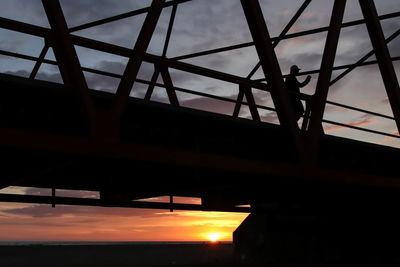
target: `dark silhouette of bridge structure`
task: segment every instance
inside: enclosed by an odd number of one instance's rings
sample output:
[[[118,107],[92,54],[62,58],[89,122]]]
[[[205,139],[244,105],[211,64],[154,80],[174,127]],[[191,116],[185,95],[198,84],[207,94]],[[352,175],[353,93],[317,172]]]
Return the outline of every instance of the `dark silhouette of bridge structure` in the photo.
[[[16,186],[52,188],[52,196],[0,194],[0,201],[14,202],[142,208],[250,212],[250,216],[234,234],[238,255],[264,256],[254,248],[260,236],[270,236],[271,243],[282,237],[265,232],[265,225],[280,228],[274,233],[291,232],[282,225],[296,225],[304,235],[324,239],[322,247],[346,243],[350,246],[357,244],[357,251],[367,250],[362,232],[368,230],[369,244],[389,241],[400,236],[396,226],[399,221],[396,214],[400,184],[398,168],[400,149],[324,134],[322,122],[396,138],[400,136],[323,119],[326,104],[393,120],[400,130],[400,90],[393,63],[399,57],[391,57],[387,45],[400,34],[400,28],[385,40],[380,21],[400,16],[399,12],[378,16],[373,0],[359,0],[364,19],[342,23],[346,0],[335,0],[329,26],[293,33],[288,32],[312,0],[305,0],[278,37],[270,37],[258,0],[240,0],[253,41],[170,58],[166,57],[176,12],[179,5],[190,0],[153,0],[150,6],[68,29],[59,0],[41,0],[51,28],[47,28],[0,17],[0,28],[44,38],[44,45],[39,57],[1,50],[0,54],[36,62],[28,79],[0,73],[0,145],[2,177],[0,187]],[[314,95],[299,94],[306,107],[300,128],[295,120],[282,74],[274,49],[280,41],[327,31],[320,69],[300,72],[299,75],[319,74]],[[357,67],[378,64],[394,117],[326,100],[329,87]],[[255,47],[260,61],[246,78],[187,63],[181,60],[238,49],[245,47]],[[133,49],[127,48],[75,35],[76,31],[135,16],[144,13],[146,17]],[[333,66],[341,28],[366,24],[373,49],[354,64]],[[227,82],[239,89],[236,100],[193,90],[174,86],[169,69],[181,71]],[[128,58],[123,75],[80,66],[74,46],[79,46]],[[181,107],[176,91],[233,103],[234,109],[231,116]],[[149,54],[147,49],[162,10],[168,7],[172,9],[162,56]],[[116,94],[88,88],[83,71],[121,79]],[[44,63],[59,66],[63,84],[36,80],[36,76],[40,67]],[[56,189],[86,190],[100,192],[100,199],[58,197]],[[269,91],[275,107],[269,107],[256,104],[252,90]],[[136,77],[143,61],[154,65],[154,73],[150,81]],[[155,86],[166,89],[169,104],[150,101]],[[147,84],[148,88],[144,99],[129,97],[134,83]],[[279,125],[261,121],[259,110],[275,111],[279,119]],[[174,203],[174,196],[199,197],[202,201],[201,205]],[[149,202],[141,199],[170,195],[170,203]],[[248,106],[251,119],[238,118],[241,106]],[[294,235],[287,243],[306,242],[303,236]],[[252,79],[253,75],[260,67],[265,75],[264,79]],[[53,49],[56,60],[44,59],[49,47]],[[343,72],[332,80],[332,70]],[[386,255],[374,246],[374,255]],[[288,251],[295,251],[300,248],[295,246]],[[164,83],[157,82],[160,75]],[[374,54],[376,60],[368,60]]]

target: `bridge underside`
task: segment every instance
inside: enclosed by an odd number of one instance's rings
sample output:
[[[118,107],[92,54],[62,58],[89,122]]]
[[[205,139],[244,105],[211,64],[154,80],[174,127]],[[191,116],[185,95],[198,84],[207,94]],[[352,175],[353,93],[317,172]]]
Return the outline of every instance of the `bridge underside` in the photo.
[[[251,211],[236,206],[250,204],[253,209],[267,209],[324,210],[328,207],[340,209],[344,207],[372,205],[396,206],[398,189],[400,185],[396,164],[400,154],[397,149],[330,136],[323,136],[320,144],[317,167],[305,167],[299,163],[293,144],[289,142],[281,126],[222,115],[131,98],[124,113],[119,133],[119,140],[95,137],[89,135],[73,90],[63,85],[14,77],[1,74],[0,107],[0,155],[2,162],[2,172],[1,187],[19,186],[99,191],[102,199],[96,202],[74,201],[59,199],[59,203],[74,204],[129,206],[132,200],[166,195],[202,197],[202,204],[197,207],[181,207],[190,209]],[[105,109],[111,104],[112,94],[91,90],[93,100],[99,110]],[[27,199],[4,195],[1,200],[47,203],[58,199]]]

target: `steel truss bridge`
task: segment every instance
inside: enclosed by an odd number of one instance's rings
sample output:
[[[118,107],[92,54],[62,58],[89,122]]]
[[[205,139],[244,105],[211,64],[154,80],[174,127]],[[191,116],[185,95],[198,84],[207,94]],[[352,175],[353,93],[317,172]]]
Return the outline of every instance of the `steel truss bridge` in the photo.
[[[251,212],[258,210],[297,209],[301,211],[318,209],[322,206],[360,205],[377,201],[381,203],[395,203],[400,183],[397,166],[400,153],[398,149],[323,134],[322,122],[396,138],[400,136],[323,119],[326,104],[332,105],[392,120],[400,127],[400,90],[393,64],[400,57],[390,57],[387,44],[400,35],[400,28],[385,40],[380,21],[400,16],[400,11],[379,16],[372,0],[359,0],[364,19],[342,23],[346,0],[335,0],[329,26],[293,33],[288,33],[312,0],[305,0],[279,35],[270,37],[258,0],[240,0],[253,41],[170,58],[166,57],[177,8],[190,0],[153,0],[150,6],[74,27],[68,29],[59,0],[41,0],[51,28],[43,27],[0,17],[1,28],[43,38],[44,45],[39,57],[1,50],[0,54],[36,62],[28,79],[5,74],[0,74],[0,142],[3,174],[0,183],[0,188],[18,186],[52,188],[52,196],[0,194],[0,201],[16,202],[124,207]],[[297,125],[289,101],[289,97],[274,49],[283,40],[323,32],[328,32],[320,68],[299,73],[299,75],[319,74],[314,95],[299,95],[307,105],[301,127]],[[378,64],[394,117],[326,100],[331,86],[357,67]],[[187,63],[182,60],[253,46],[260,60],[246,77],[242,77]],[[74,35],[76,31],[86,29],[145,13],[145,19],[133,49]],[[374,49],[353,64],[333,66],[341,29],[362,24],[366,25]],[[175,86],[170,74],[171,69],[228,82],[238,89],[237,100]],[[128,62],[122,75],[80,66],[75,45],[127,58]],[[176,91],[233,103],[232,116],[181,107]],[[154,55],[146,52],[163,8],[172,8],[162,56]],[[121,79],[116,93],[101,92],[88,88],[83,71]],[[64,84],[35,80],[40,67],[44,63],[58,66]],[[100,192],[100,199],[57,197],[55,189],[87,190]],[[275,107],[256,105],[253,90],[269,91]],[[137,77],[142,62],[154,64],[154,74],[149,81]],[[149,85],[144,99],[129,97],[134,82]],[[156,86],[166,90],[170,104],[157,103],[150,100]],[[279,119],[279,125],[261,122],[259,110],[275,111]],[[201,197],[202,201],[199,205],[173,203],[173,196]],[[138,199],[170,195],[170,203],[145,202]],[[241,106],[247,106],[251,114],[251,120],[238,117]],[[49,48],[53,49],[56,60],[44,59]],[[260,67],[265,75],[264,79],[252,79]],[[343,71],[335,79],[331,79],[332,71]],[[164,83],[156,82],[160,74]],[[376,60],[368,59],[375,54]]]

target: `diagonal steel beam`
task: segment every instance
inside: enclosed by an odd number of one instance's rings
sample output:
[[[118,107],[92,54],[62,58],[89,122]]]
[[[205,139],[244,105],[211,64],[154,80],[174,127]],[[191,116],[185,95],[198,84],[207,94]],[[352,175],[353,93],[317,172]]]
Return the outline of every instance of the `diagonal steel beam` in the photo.
[[[277,38],[273,43],[273,47],[275,50],[275,48],[280,42],[297,20],[311,2],[311,0],[305,0],[301,6],[282,31]],[[261,62],[260,60],[250,72],[246,78],[251,79],[252,77],[257,71],[261,66]],[[235,107],[235,111],[240,110],[240,104],[241,100],[239,101],[238,101]],[[240,96],[241,95],[237,96],[240,97]],[[233,113],[236,114],[235,112]]]
[[[254,121],[260,121],[260,118],[252,91],[251,87],[250,87],[247,85],[240,84],[239,87],[239,91],[244,93],[245,96],[248,104],[251,115]]]
[[[144,8],[138,9],[110,17],[102,19],[88,23],[73,27],[69,29],[71,33],[72,32],[82,30],[101,25],[115,21],[127,18],[138,15],[143,14],[147,12],[152,8],[150,7],[146,7]],[[186,2],[193,1],[191,0],[174,0],[164,3],[164,8],[169,6],[181,4]]]
[[[216,79],[232,83],[238,84],[240,83],[247,84],[253,88],[256,88],[262,90],[269,90],[267,84],[252,81],[239,76],[234,75],[202,67],[187,63],[174,60],[167,58],[146,53],[143,60],[149,63],[154,64],[159,63],[175,69]],[[127,48],[107,43],[74,35],[72,35],[73,40],[76,45],[92,49],[125,57],[129,57],[133,51]]]
[[[275,48],[290,29],[295,23],[307,7],[311,2],[311,0],[305,0],[301,6],[282,31],[274,42],[273,44],[273,48]],[[247,78],[250,79],[254,75],[261,65],[261,64],[260,60],[248,75]]]
[[[166,38],[164,44],[162,55],[164,57],[166,57],[167,51],[169,44],[170,39],[173,27],[173,26],[175,19],[177,8],[177,4],[173,5],[170,17],[170,19],[167,31]]]
[[[14,31],[31,35],[39,37],[48,38],[52,37],[51,36],[51,30],[47,28],[34,25],[14,20],[1,17],[0,18],[0,28],[2,28]]]
[[[177,4],[173,5],[170,17],[170,19],[167,31],[163,49],[162,56],[164,58],[166,57],[167,51],[169,45],[170,37],[171,35],[174,22],[177,9]],[[150,100],[152,94],[154,89],[154,87],[160,73],[159,69],[157,65],[158,64],[154,64],[154,71],[153,75],[151,79],[151,83],[149,85],[144,98],[146,100]]]
[[[166,65],[162,65],[158,68],[160,68],[160,72],[163,80],[166,87],[168,98],[171,104],[175,106],[179,106],[179,102],[175,91],[171,77],[169,73],[168,67],[164,66]]]
[[[159,76],[160,72],[158,67],[157,64],[154,64],[154,71],[150,82],[144,98],[146,100],[150,100],[153,92],[154,90],[155,85]]]
[[[127,57],[131,54],[131,50],[129,49],[82,37],[71,35],[74,44],[88,48],[97,50],[122,56]],[[46,28],[13,20],[2,18],[0,18],[0,27],[6,29],[50,39],[50,30]],[[286,35],[281,39],[288,39],[315,33],[327,31],[329,27],[323,27],[314,32],[314,30],[295,33]],[[343,23],[341,28],[348,27],[362,24],[366,21],[364,19],[355,21]],[[391,14],[382,15],[378,17],[381,20],[389,19],[400,16],[400,12],[390,13]],[[334,67],[334,70],[349,68],[352,64],[339,66]],[[306,75],[320,72],[318,70],[309,71],[300,73],[299,75]],[[369,61],[359,65],[367,65],[376,63],[376,61]],[[204,50],[205,54],[217,53],[216,49],[208,52]],[[236,49],[242,47],[242,45],[231,46],[230,49]],[[147,61],[154,62],[154,56],[149,56]],[[2,51],[3,54],[8,53],[7,55],[13,56],[14,53]],[[258,82],[265,81],[265,79],[255,79],[254,82]],[[245,47],[251,46],[255,42],[246,43]],[[170,59],[171,62],[180,58],[178,56]],[[399,60],[399,57],[393,57],[391,61]],[[191,54],[188,58],[196,56],[195,54]],[[229,48],[221,48],[224,52]],[[271,38],[271,40],[276,40],[276,38]]]
[[[158,56],[146,54],[145,60],[150,63],[155,64],[153,63],[161,62],[176,69],[204,76],[222,80],[233,83],[243,83],[260,90],[269,91],[268,86],[259,82],[266,80],[264,79],[260,79],[249,81],[243,78],[229,74],[216,71],[209,69],[196,66],[186,63],[180,62],[170,59],[163,59]],[[74,35],[70,35],[75,45],[110,53],[125,57],[129,57],[131,53],[130,49]],[[51,33],[49,29],[25,23],[3,18],[0,18],[0,27],[7,29],[21,32],[32,35],[39,36],[44,38],[51,39]],[[29,60],[38,61],[36,57],[0,50],[0,54]],[[347,69],[354,64],[349,64],[347,65],[333,67],[333,70]],[[398,16],[398,12],[378,17],[384,19],[390,18]],[[301,73],[300,75],[306,75],[320,72],[318,70],[314,70]],[[360,66],[368,65],[378,63],[374,60],[360,64]],[[45,59],[42,62],[55,65],[57,62]],[[400,57],[394,57],[390,60],[395,61],[400,60]],[[354,109],[363,112],[370,113],[370,111],[358,109]],[[327,101],[329,104],[338,105],[338,103]],[[358,25],[360,21],[356,21],[351,24]],[[373,115],[385,117],[383,114],[373,114]],[[112,77],[121,78],[121,75],[115,75]],[[355,107],[346,106],[345,108],[353,109]],[[86,71],[94,71],[94,70],[83,68]],[[391,117],[387,117],[389,119],[394,119]],[[345,23],[341,26],[349,24]],[[263,108],[260,105],[259,108]]]
[[[212,49],[184,55],[177,56],[170,59],[181,60],[196,57],[217,53],[238,49],[249,47],[255,44],[253,41],[244,43],[233,45]],[[304,36],[312,34],[315,34],[323,32],[328,31],[329,27],[322,27],[318,28],[287,34],[281,37],[282,38],[276,37],[271,37],[271,41],[284,40]],[[362,19],[348,22],[342,24],[342,28],[346,27],[350,27],[363,24],[366,21]],[[384,20],[394,18],[400,16],[400,12],[396,12],[387,14],[377,17],[381,20]],[[1,19],[0,22],[1,24]]]
[[[234,117],[238,117],[240,112],[241,106],[243,104],[248,105],[252,118],[255,121],[261,121],[260,116],[258,110],[258,106],[255,101],[254,96],[252,92],[252,88],[250,86],[243,84],[239,84],[239,91],[237,99],[235,102],[235,106],[234,109],[232,116]],[[245,95],[247,103],[243,103],[243,99]]]
[[[82,71],[74,46],[68,31],[67,25],[60,5],[58,0],[41,0],[51,28],[52,42],[51,42],[61,75],[64,83],[70,85],[77,90],[77,93],[82,104],[85,115],[89,123],[89,127],[92,127],[92,119],[95,112],[95,108],[92,101],[85,78]]]
[[[376,51],[372,50],[366,54],[355,63],[353,64],[339,75],[334,79],[330,82],[330,86],[331,86],[337,82],[353,70],[359,66],[360,66],[370,57],[376,53],[374,52]],[[400,35],[400,29],[399,29],[386,39],[385,42],[387,44]],[[392,57],[391,60],[392,61],[393,61]]]
[[[50,31],[46,28],[34,25],[13,20],[0,17],[0,28],[6,29],[41,37],[48,37]],[[171,58],[172,59],[178,60],[216,53],[237,49],[253,46],[255,42],[247,42],[244,43],[213,49],[190,54],[186,55],[179,56]],[[328,30],[328,26],[309,30],[287,34],[281,38],[276,37],[272,37],[271,40],[275,41],[279,39],[285,40],[302,36],[324,32]],[[363,24],[366,20],[362,19],[348,22],[342,24],[342,28],[346,27],[350,27]],[[396,12],[378,16],[379,20],[385,20],[393,18],[400,16],[400,12]],[[172,5],[174,1],[168,1],[164,7]],[[71,31],[73,28],[68,29]]]
[[[106,18],[94,21],[80,25],[76,26],[70,28],[69,31],[72,32],[83,30],[101,25],[119,20],[143,14],[149,11],[151,7],[147,7],[135,10],[121,14]]]
[[[48,41],[45,40],[45,44],[35,64],[29,77],[30,79],[34,79],[36,76],[41,65],[42,64],[45,57],[47,53],[50,46],[49,47]]]
[[[117,90],[112,106],[112,111],[114,119],[118,121],[120,116],[123,111],[135,80],[149,44],[161,13],[165,0],[153,0],[151,7],[147,15],[140,32],[136,42],[125,69],[124,73]]]
[[[327,35],[326,41],[321,63],[320,74],[319,74],[315,93],[310,107],[311,113],[309,124],[309,146],[310,146],[308,159],[310,163],[314,164],[316,160],[317,148],[319,141],[319,137],[322,131],[322,121],[326,103],[332,71],[339,39],[340,33],[346,2],[346,0],[335,0],[333,7],[329,28]]]
[[[357,67],[370,65],[377,64],[377,61],[375,60],[369,60],[371,61],[366,61],[358,63],[347,64],[343,65],[335,66],[331,69],[334,71],[339,70],[345,70],[350,68],[354,69],[355,64],[356,66]],[[320,69],[315,69],[308,71],[301,72],[296,76],[302,76],[319,73],[320,71]],[[396,57],[391,57],[391,60],[392,62],[400,60],[400,56],[394,56]],[[267,80],[264,78],[260,79],[255,79],[251,81],[258,82],[262,82]],[[286,77],[290,74],[286,74],[282,76],[285,77]]]
[[[298,18],[304,11],[311,1],[312,0],[305,0],[302,5],[288,23],[274,42],[273,44],[273,48],[275,48],[286,34],[294,24],[297,20]],[[236,102],[235,109],[233,115],[233,116],[237,117],[239,113],[243,96],[241,96],[239,91],[238,99],[237,104]],[[246,78],[249,79],[255,74],[260,67],[261,66],[261,62],[260,60],[250,72]]]
[[[238,116],[240,112],[241,106],[244,96],[244,92],[241,87],[239,87],[239,91],[237,99],[235,105],[234,109],[233,114],[232,116],[234,117],[238,117]]]
[[[367,28],[375,53],[378,64],[385,87],[396,123],[398,131],[400,131],[400,89],[399,84],[390,56],[388,48],[386,44],[383,32],[378,17],[375,5],[373,1],[369,0],[363,0],[359,1],[366,24]]]
[[[249,81],[243,78],[229,74],[216,71],[209,69],[196,66],[186,63],[180,62],[170,59],[162,59],[158,56],[146,54],[145,60],[150,63],[161,62],[176,69],[208,77],[222,80],[233,83],[239,83],[248,84],[252,87],[256,88],[260,90],[269,91],[268,86],[259,82],[265,81],[265,79],[260,79]],[[71,35],[71,37],[75,44],[80,46],[105,52],[125,57],[129,57],[131,53],[130,49],[82,37]],[[50,33],[49,29],[25,23],[3,18],[0,18],[0,27],[41,37],[51,39]],[[0,50],[0,54],[29,60],[38,61],[36,57]],[[352,64],[346,64],[348,65],[336,66],[332,70],[337,70],[346,69],[354,65]],[[383,19],[391,18],[397,16],[399,12],[381,16],[378,18]],[[319,70],[313,70],[300,73],[299,75],[305,75],[319,73]],[[362,66],[376,64],[376,59],[359,64]],[[56,65],[54,61],[43,59],[44,63]],[[400,60],[400,57],[394,57],[390,60],[395,61]],[[82,68],[86,71],[95,71],[86,68]],[[117,78],[121,78],[121,75],[113,75]],[[370,111],[362,110],[358,111],[371,113]],[[330,104],[337,105],[338,103],[329,102]],[[386,116],[382,114],[377,114],[377,116]],[[353,24],[358,25],[360,21],[355,21],[358,22]],[[349,23],[343,23],[342,26]],[[347,106],[346,108],[355,108]]]
[[[271,96],[273,100],[281,126],[287,130],[295,146],[295,148],[299,156],[303,153],[303,143],[300,135],[300,131],[294,117],[294,114],[289,102],[289,96],[284,83],[282,75],[276,55],[272,46],[270,36],[258,0],[241,0],[241,2],[245,15],[261,64],[264,73],[271,88]]]

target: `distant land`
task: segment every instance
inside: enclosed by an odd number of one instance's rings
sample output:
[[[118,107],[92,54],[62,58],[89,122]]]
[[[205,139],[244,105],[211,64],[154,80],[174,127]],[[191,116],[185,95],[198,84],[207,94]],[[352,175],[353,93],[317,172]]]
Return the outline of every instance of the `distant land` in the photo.
[[[14,267],[25,266],[58,266],[62,267],[79,266],[94,266],[98,267],[109,266],[117,267],[130,266],[194,266],[231,266],[233,262],[233,244],[230,242],[122,242],[69,242],[52,241],[42,242],[28,241],[16,242],[11,241],[7,242],[0,242],[0,266]]]

